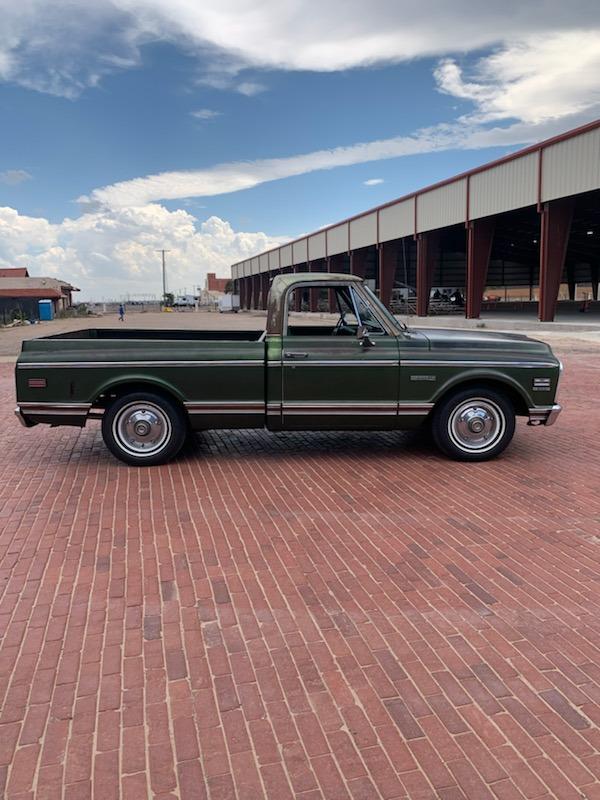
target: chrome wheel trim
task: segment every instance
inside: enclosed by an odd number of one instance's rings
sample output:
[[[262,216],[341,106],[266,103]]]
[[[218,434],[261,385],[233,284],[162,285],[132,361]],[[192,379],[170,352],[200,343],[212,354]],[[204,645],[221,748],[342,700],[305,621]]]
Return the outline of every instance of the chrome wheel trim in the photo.
[[[464,452],[475,453],[484,453],[496,446],[506,431],[506,421],[504,413],[496,403],[488,398],[474,397],[460,403],[451,413],[448,422],[448,434],[454,445]]]
[[[151,402],[134,401],[125,406],[117,412],[112,424],[112,431],[114,439],[124,451],[131,455],[142,458],[154,456],[167,446],[171,438],[172,427],[170,419],[163,409]]]

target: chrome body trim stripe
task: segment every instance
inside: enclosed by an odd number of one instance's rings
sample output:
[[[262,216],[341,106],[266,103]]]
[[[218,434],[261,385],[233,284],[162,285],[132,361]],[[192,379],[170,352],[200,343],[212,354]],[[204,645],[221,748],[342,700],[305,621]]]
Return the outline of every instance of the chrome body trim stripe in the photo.
[[[502,367],[525,368],[557,368],[556,362],[493,361],[415,360],[387,360],[363,359],[332,360],[316,359],[302,362],[296,361],[285,365],[294,367],[325,366],[340,366],[399,367]],[[219,367],[235,366],[248,367],[264,367],[264,360],[228,360],[194,361],[97,361],[33,362],[17,363],[16,368],[32,370],[44,369],[81,368],[104,368],[111,367],[126,368]],[[282,366],[281,360],[268,360],[267,366]]]
[[[434,403],[387,403],[383,402],[363,403],[313,403],[309,402],[301,403],[290,403],[283,403],[283,414],[302,415],[352,415],[361,416],[388,415],[392,416],[405,415],[426,415],[433,407]]]
[[[399,360],[368,360],[360,361],[356,359],[352,360],[318,360],[314,360],[285,362],[283,366],[292,367],[335,367],[339,366],[362,367],[400,367]],[[277,366],[281,365],[278,361]]]
[[[17,363],[17,369],[37,369],[74,368],[102,368],[111,367],[128,368],[132,367],[139,368],[149,367],[153,368],[168,367],[221,367],[230,366],[263,367],[265,362],[261,359],[252,361],[244,360],[183,361],[99,361],[95,362],[85,361],[22,363]]]
[[[92,407],[92,403],[78,403],[22,402],[18,405],[23,414],[35,414],[65,416],[78,415],[86,416]]]
[[[187,411],[192,414],[260,414],[264,413],[265,407],[264,402],[256,401],[238,401],[234,402],[222,401],[212,401],[210,402],[185,402],[184,405]]]
[[[401,359],[400,365],[403,367],[447,367],[502,367],[525,368],[556,368],[558,365],[554,362],[516,361],[501,361],[451,360],[421,360]]]

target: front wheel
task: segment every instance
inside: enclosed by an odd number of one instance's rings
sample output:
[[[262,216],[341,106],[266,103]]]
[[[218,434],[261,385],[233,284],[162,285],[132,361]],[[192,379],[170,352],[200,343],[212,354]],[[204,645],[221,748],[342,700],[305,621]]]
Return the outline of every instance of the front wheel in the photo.
[[[515,427],[515,410],[510,400],[504,393],[482,386],[458,391],[442,401],[434,410],[432,421],[432,432],[435,443],[441,451],[455,460],[475,462],[489,460],[503,452],[513,438]]]
[[[102,421],[102,433],[105,444],[114,456],[125,463],[136,466],[148,466],[161,464],[167,462],[179,452],[185,440],[187,432],[186,418],[182,410],[174,402],[154,393],[138,392],[119,397],[105,412]]]

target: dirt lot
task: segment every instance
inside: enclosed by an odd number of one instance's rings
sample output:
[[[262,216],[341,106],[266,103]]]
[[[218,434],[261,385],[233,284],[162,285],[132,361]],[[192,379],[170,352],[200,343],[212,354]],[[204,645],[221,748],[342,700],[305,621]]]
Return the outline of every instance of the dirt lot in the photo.
[[[175,463],[161,468],[128,469],[104,450],[96,422],[82,431],[39,427],[25,432],[14,420],[12,364],[0,364],[0,782],[7,798],[181,798],[426,799],[600,798],[600,350],[589,340],[571,338],[555,345],[566,366],[560,397],[566,408],[555,428],[533,429],[520,422],[513,445],[499,461],[463,466],[443,459],[415,434],[278,434],[222,431],[198,436]],[[262,318],[245,315],[241,325],[262,327]],[[5,356],[18,343],[1,332]],[[211,315],[216,324],[231,325],[231,318]]]

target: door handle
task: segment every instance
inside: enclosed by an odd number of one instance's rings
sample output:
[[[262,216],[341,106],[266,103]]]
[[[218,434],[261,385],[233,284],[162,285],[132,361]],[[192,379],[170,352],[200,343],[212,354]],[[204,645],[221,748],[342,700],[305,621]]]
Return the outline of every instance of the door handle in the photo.
[[[308,357],[308,353],[306,352],[295,352],[289,351],[284,353],[284,358],[289,359],[303,359]]]

